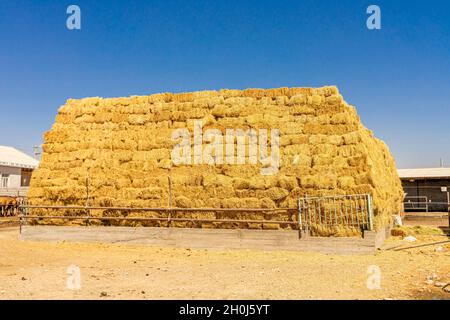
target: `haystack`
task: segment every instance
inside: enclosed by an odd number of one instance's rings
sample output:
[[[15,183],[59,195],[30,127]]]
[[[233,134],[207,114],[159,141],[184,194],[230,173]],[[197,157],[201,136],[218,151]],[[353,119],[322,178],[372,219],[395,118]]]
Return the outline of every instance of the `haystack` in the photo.
[[[298,197],[327,195],[372,194],[376,226],[386,225],[391,215],[400,212],[403,193],[394,160],[385,144],[374,137],[373,133],[363,126],[354,108],[345,102],[335,86],[319,88],[290,88],[207,91],[176,94],[167,93],[123,98],[88,98],[68,101],[60,108],[52,129],[45,133],[42,159],[38,169],[33,173],[29,195],[30,203],[36,205],[84,205],[126,207],[166,207],[170,206],[200,208],[296,208]],[[265,164],[261,161],[253,161],[249,145],[250,138],[245,141],[247,154],[232,163],[225,158],[218,162],[218,150],[226,151],[225,138],[219,143],[204,140],[203,148],[215,148],[212,157],[214,163],[205,163],[202,152],[196,154],[194,133],[200,121],[204,132],[209,129],[226,135],[227,130],[262,133],[265,128],[271,142],[274,138],[270,134],[279,129],[279,157],[276,170],[270,174],[262,174]],[[175,130],[181,129],[190,134],[186,147],[190,152],[184,162],[173,161],[173,153],[181,139],[173,139]],[[102,216],[127,215],[124,213],[98,210],[91,214]],[[218,227],[218,224],[196,224],[179,222],[178,226]],[[160,213],[132,212],[127,216],[160,216]],[[212,212],[200,216],[216,218],[223,215]],[[255,158],[259,160],[261,150],[256,150]],[[276,220],[288,218],[280,215]],[[164,225],[153,221],[151,225]]]

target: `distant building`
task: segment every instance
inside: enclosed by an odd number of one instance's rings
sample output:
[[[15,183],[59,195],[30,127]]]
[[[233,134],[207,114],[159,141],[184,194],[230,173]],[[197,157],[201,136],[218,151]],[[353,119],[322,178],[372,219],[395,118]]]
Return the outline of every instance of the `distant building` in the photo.
[[[422,169],[399,169],[398,172],[401,179],[405,195],[405,211],[419,211],[442,212],[447,212],[449,207],[450,199],[450,168],[426,168]]]
[[[0,196],[26,196],[31,178],[32,171],[37,168],[39,161],[28,155],[12,147],[4,146],[0,146]]]

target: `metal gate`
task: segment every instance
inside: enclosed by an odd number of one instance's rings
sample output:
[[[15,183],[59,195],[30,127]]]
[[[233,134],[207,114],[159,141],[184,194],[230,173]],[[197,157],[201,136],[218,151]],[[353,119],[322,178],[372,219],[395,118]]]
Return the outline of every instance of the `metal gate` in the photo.
[[[403,207],[406,212],[406,210],[411,211],[423,211],[428,212],[429,210],[429,204],[428,197],[424,196],[405,196],[404,199]]]
[[[360,194],[355,195],[330,196],[314,197],[308,197],[300,198],[298,203],[299,209],[299,222],[301,230],[310,235],[317,235],[317,232],[311,232],[320,229],[336,230],[340,228],[347,228],[361,231],[373,229],[373,219],[372,196],[369,194]]]

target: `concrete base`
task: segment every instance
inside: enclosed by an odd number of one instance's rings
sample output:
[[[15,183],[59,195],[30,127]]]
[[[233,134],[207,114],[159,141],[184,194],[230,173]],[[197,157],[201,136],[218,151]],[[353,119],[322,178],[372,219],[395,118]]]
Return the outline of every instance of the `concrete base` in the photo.
[[[363,238],[351,237],[345,238],[299,237],[298,231],[288,230],[253,230],[231,229],[191,229],[187,228],[113,227],[98,226],[94,227],[50,226],[22,226],[20,240],[53,242],[62,241],[102,243],[137,244],[164,247],[198,248],[215,249],[249,249],[272,250],[302,251],[317,252],[333,254],[374,254],[384,239],[381,233],[366,232]]]

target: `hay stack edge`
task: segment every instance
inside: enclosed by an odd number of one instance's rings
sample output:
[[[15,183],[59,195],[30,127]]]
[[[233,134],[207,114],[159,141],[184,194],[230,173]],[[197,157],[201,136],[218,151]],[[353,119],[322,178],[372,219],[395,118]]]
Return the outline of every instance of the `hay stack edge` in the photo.
[[[168,93],[122,98],[87,98],[69,101],[60,108],[52,129],[45,133],[42,158],[39,167],[33,174],[29,194],[29,203],[35,205],[82,205],[116,207],[137,207],[228,208],[296,208],[298,197],[329,195],[372,194],[376,228],[390,222],[391,216],[400,212],[403,193],[394,160],[387,146],[363,126],[354,108],[345,102],[335,86],[318,88],[286,88],[208,91],[174,94]],[[196,121],[202,121],[203,131],[210,129],[220,130],[225,136],[226,129],[265,129],[269,130],[280,129],[280,169],[274,175],[261,175],[261,163],[229,164],[173,164],[171,153],[179,141],[172,139],[173,130],[184,128],[193,133]],[[171,226],[214,228],[261,228],[261,224],[227,224],[192,222],[173,222]],[[164,213],[135,211],[129,213],[111,210],[92,210],[92,216],[164,216]],[[142,226],[167,226],[165,221],[97,221],[91,223]],[[231,215],[215,212],[203,213],[183,213],[184,217],[198,217],[215,219],[240,218],[239,214]],[[44,219],[34,221],[40,224],[81,224],[82,222]],[[245,218],[288,219],[284,216],[252,213]],[[55,213],[45,209],[35,209],[33,213],[50,215]],[[275,225],[266,228],[284,228],[289,226]]]

